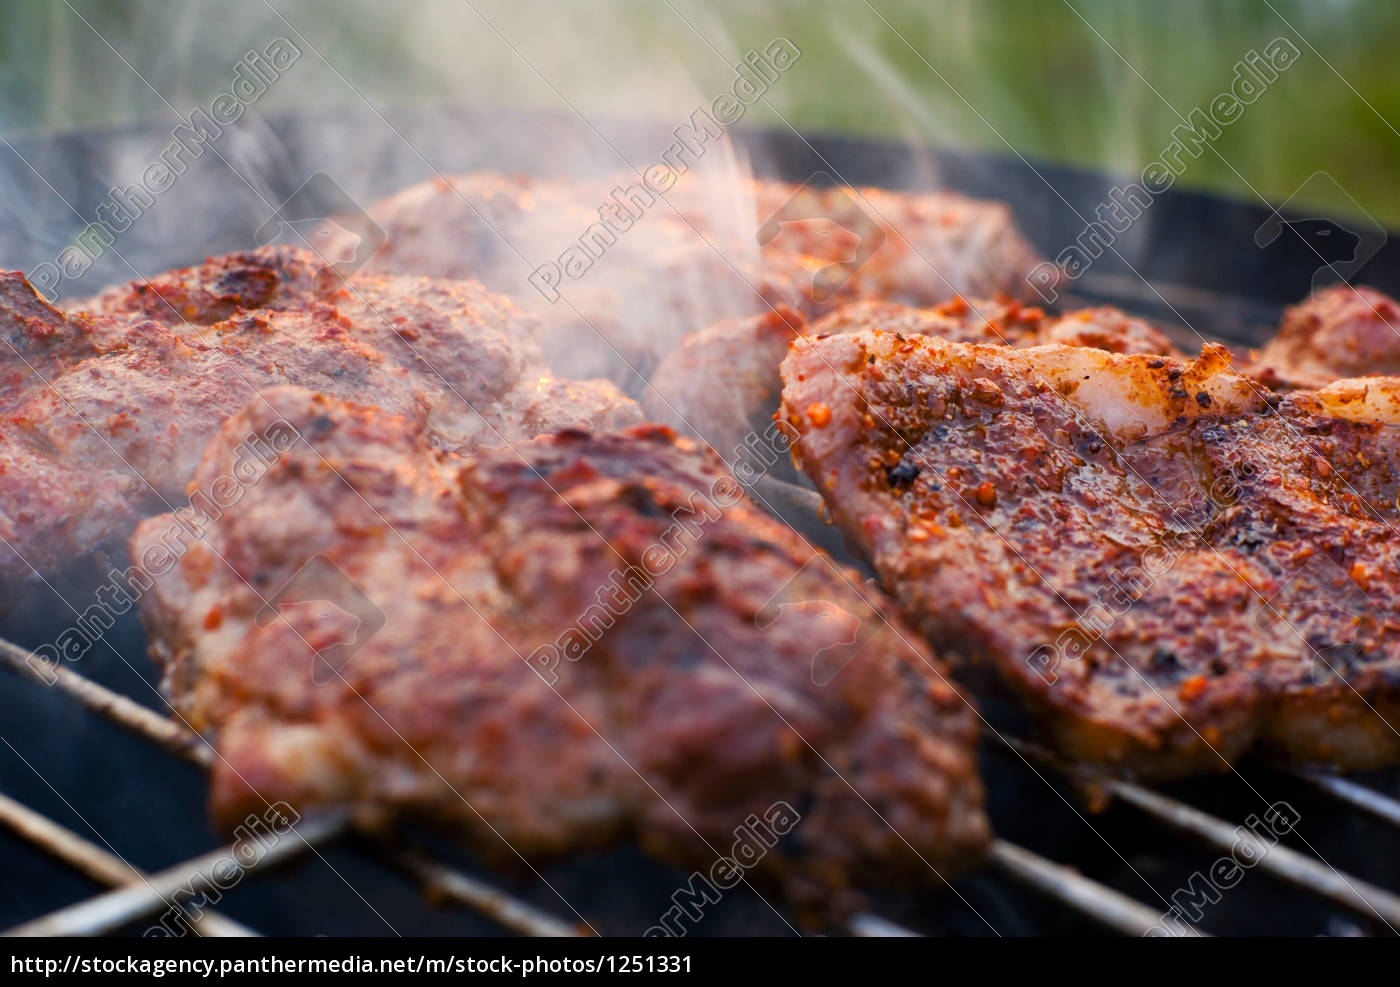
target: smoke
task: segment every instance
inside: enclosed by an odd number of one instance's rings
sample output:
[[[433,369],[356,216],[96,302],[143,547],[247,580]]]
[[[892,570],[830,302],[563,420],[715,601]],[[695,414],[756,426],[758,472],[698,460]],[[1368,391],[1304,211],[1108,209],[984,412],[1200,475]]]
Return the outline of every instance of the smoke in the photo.
[[[256,234],[306,180],[322,173],[363,208],[414,183],[485,169],[568,182],[573,203],[498,211],[482,200],[447,204],[466,213],[471,236],[498,238],[489,268],[456,270],[449,260],[464,250],[449,237],[416,273],[476,277],[540,314],[550,366],[566,376],[606,375],[637,396],[655,366],[691,332],[729,317],[767,311],[756,240],[761,220],[750,179],[780,169],[757,134],[767,126],[791,138],[822,99],[870,107],[908,146],[895,185],[936,188],[940,177],[926,148],[960,125],[967,113],[926,98],[928,80],[901,74],[890,54],[905,42],[877,18],[838,4],[778,4],[764,8],[611,0],[588,4],[423,0],[390,6],[362,0],[272,0],[271,6],[140,0],[119,8],[74,0],[74,8],[19,15],[41,55],[8,63],[0,82],[13,93],[13,76],[29,65],[28,100],[10,100],[4,130],[15,150],[0,147],[6,192],[0,196],[2,263],[52,277],[57,296],[73,302],[104,287],[256,244]],[[670,172],[663,194],[598,247],[597,223],[620,187],[643,182],[656,165]],[[216,123],[214,136],[193,143],[172,183],[146,180],[197,112]],[[133,189],[151,200],[132,221],[95,239],[93,227],[116,192]],[[800,58],[780,76],[755,75],[755,62],[777,38],[791,45]],[[272,77],[249,59],[280,43],[293,47],[297,58]],[[713,123],[727,94],[751,94],[758,84],[759,97],[731,103],[742,115],[707,133],[697,113]],[[235,120],[220,123],[217,100],[230,93],[243,103]],[[946,21],[957,32],[978,29],[972,12]],[[716,403],[740,398],[715,381]],[[530,281],[542,270],[548,292]],[[250,73],[262,80],[248,99]]]
[[[722,38],[703,8],[685,17],[628,1],[596,4],[422,2],[394,5],[277,0],[270,7],[140,0],[117,9],[97,3],[17,11],[7,32],[3,134],[14,148],[0,148],[7,191],[1,198],[3,264],[31,271],[44,263],[64,267],[61,297],[77,299],[110,283],[197,261],[209,253],[254,246],[250,236],[309,175],[322,170],[364,206],[414,181],[483,168],[529,172],[576,182],[581,207],[607,202],[617,180],[658,161],[678,129],[734,85],[734,63],[770,36],[735,39],[727,56],[708,50],[694,30]],[[212,139],[198,143],[181,173],[100,253],[77,265],[59,259],[85,233],[110,193],[138,184],[171,143],[171,132],[199,111],[213,116],[213,101],[236,85],[241,64],[279,38],[298,48],[300,58]],[[754,266],[756,221],[746,185],[751,168],[727,135],[692,157],[676,188],[688,215],[683,221],[664,202],[637,227],[676,226],[680,255],[702,246],[723,271]],[[707,320],[754,306],[746,278],[731,276],[707,284],[683,257],[661,255],[643,275],[618,258],[602,257],[583,286],[594,295],[635,293],[634,284],[663,279],[686,320]],[[562,215],[552,237],[536,224],[534,240],[509,246],[520,255],[520,281],[584,232]],[[661,312],[646,330],[662,348],[696,326],[674,324]],[[691,226],[708,230],[713,242],[705,247]],[[750,125],[767,110],[757,105],[742,123]],[[14,51],[21,36],[34,51]],[[434,109],[459,112],[431,120]]]
[[[17,150],[0,147],[0,263],[29,270],[54,263],[85,234],[108,193],[139,181],[170,143],[172,129],[237,86],[247,57],[281,38],[300,56],[258,95],[101,255],[63,275],[62,297],[72,299],[217,252],[247,248],[290,194],[321,172],[363,207],[414,183],[485,168],[568,180],[579,206],[512,226],[487,211],[486,236],[506,235],[491,271],[468,271],[540,312],[547,324],[573,326],[550,337],[550,361],[565,375],[609,374],[635,394],[651,368],[691,332],[727,317],[763,310],[751,175],[779,171],[763,140],[710,139],[660,200],[572,278],[567,254],[587,233],[621,182],[639,181],[701,109],[733,89],[746,54],[785,36],[802,58],[745,110],[739,125],[751,135],[768,126],[789,138],[819,119],[825,126],[901,136],[906,150],[890,183],[918,189],[938,188],[943,178],[929,148],[967,145],[1007,155],[1082,136],[1090,156],[1113,172],[1131,175],[1140,165],[1153,96],[1122,61],[1152,69],[1156,15],[1127,16],[1084,4],[1084,15],[1121,47],[1117,54],[1072,15],[998,4],[937,3],[925,8],[821,2],[754,5],[609,0],[585,5],[507,0],[425,0],[389,5],[362,0],[278,0],[235,8],[210,1],[138,0],[120,7],[74,0],[73,9],[17,7],[2,45],[3,132]],[[1027,87],[1051,89],[1065,79],[1077,90],[1113,91],[1106,121],[1084,113],[1039,114]],[[1000,37],[1011,30],[1045,35],[1044,53],[1007,71]],[[1151,237],[1149,215],[1114,246],[1133,264]],[[529,279],[543,268],[556,298],[541,297]],[[54,129],[88,128],[86,136],[53,138]]]

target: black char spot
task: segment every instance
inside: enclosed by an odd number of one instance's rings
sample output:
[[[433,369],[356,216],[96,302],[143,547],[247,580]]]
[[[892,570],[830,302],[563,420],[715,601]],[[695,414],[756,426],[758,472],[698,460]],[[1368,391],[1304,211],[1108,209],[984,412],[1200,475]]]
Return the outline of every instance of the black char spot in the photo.
[[[886,471],[887,480],[891,487],[907,487],[915,481],[921,472],[920,467],[912,463],[902,461]]]

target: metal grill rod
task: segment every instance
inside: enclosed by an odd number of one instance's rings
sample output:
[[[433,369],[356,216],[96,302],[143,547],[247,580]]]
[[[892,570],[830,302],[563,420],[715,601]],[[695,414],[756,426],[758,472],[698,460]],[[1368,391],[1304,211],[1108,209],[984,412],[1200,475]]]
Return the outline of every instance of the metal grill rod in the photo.
[[[47,671],[55,673],[52,682],[89,709],[146,738],[171,753],[208,768],[213,758],[212,748],[202,738],[192,737],[186,728],[69,669],[57,667],[10,642],[0,639],[0,663],[42,682],[49,682]],[[1020,848],[998,841],[1003,851],[993,863],[1027,883],[1096,919],[1108,916],[1107,924],[1112,928],[1142,930],[1142,916],[1117,908],[1125,903],[1144,908],[1136,902]],[[467,904],[475,906],[475,889],[484,886],[467,876],[437,865],[441,873],[453,873],[455,878],[440,885],[441,889]],[[532,907],[516,901],[516,908],[498,911],[490,916],[499,920],[533,913]],[[1056,873],[1070,873],[1076,880],[1070,881],[1052,879]],[[508,926],[530,935],[536,934],[528,923],[522,927]],[[492,895],[504,894],[492,888]]]
[[[0,638],[0,661],[12,669],[43,683],[51,682],[86,708],[109,719],[167,751],[206,769],[212,766],[214,753],[208,742],[183,726],[65,667],[56,666],[5,640]],[[568,927],[546,914],[485,885],[462,873],[434,864],[432,868],[435,889],[479,910],[514,931],[534,936],[578,935],[557,931]]]
[[[581,927],[563,922],[541,910],[513,898],[492,886],[427,858],[415,851],[406,850],[392,853],[393,861],[424,885],[427,890],[441,894],[471,907],[505,927],[534,937],[578,937],[586,934]]]
[[[1066,764],[1056,755],[1038,745],[1022,740],[987,733],[988,739],[1001,749],[1036,761],[1067,777],[1086,781],[1182,833],[1192,836],[1223,853],[1230,853],[1241,840],[1239,828],[1184,803],[1137,784]],[[1282,880],[1369,917],[1377,916],[1393,927],[1400,926],[1400,897],[1366,881],[1337,871],[1328,865],[1282,845],[1264,847],[1254,836],[1252,846],[1259,853],[1256,867]]]
[[[1042,858],[1014,844],[999,839],[994,841],[989,853],[990,861],[1008,875],[1056,899],[1067,902],[1111,928],[1128,935],[1144,936],[1155,929],[1170,935],[1178,934],[1164,926],[1164,916],[1139,902],[1086,878],[1073,869]],[[1173,922],[1174,927],[1184,927],[1190,935],[1205,937],[1209,935],[1183,922]]]
[[[1303,781],[1322,793],[1371,816],[1396,829],[1400,829],[1400,802],[1365,786],[1340,776],[1311,769],[1287,765],[1277,765],[1278,769]]]
[[[175,755],[208,769],[214,758],[212,749],[204,740],[177,723],[69,669],[55,666],[0,638],[0,659],[14,670],[45,683],[51,681],[46,673],[53,672],[53,683],[90,710],[108,718]],[[428,890],[438,892],[473,908],[507,928],[534,937],[581,936],[581,931],[468,875],[428,859],[413,851],[401,851],[391,854],[398,865],[422,882]],[[899,926],[874,916],[857,916],[852,922],[852,932],[865,919],[867,928]]]
[[[861,914],[854,917],[849,924],[849,929],[854,936],[865,938],[919,938],[923,935],[884,918],[870,914]]]
[[[759,475],[749,484],[760,494],[763,500],[811,514],[813,519],[826,523],[826,513],[825,502],[821,495],[817,492],[786,481],[775,479],[765,475]]]
[[[1268,847],[1255,837],[1241,835],[1236,827],[1194,808],[1133,784],[1110,781],[1107,786],[1112,794],[1182,832],[1194,836],[1221,853],[1229,853],[1243,840],[1253,846],[1258,856],[1255,866],[1291,884],[1303,888],[1368,917],[1378,916],[1393,928],[1400,927],[1400,897],[1367,881],[1337,871],[1328,865],[1281,844]]]
[[[4,794],[0,794],[0,821],[20,836],[43,849],[93,880],[109,887],[119,887],[144,880],[145,875],[118,857]],[[211,911],[188,916],[191,928],[202,937],[256,937],[258,933],[239,923]]]
[[[224,847],[84,901],[15,927],[4,934],[10,937],[41,936],[100,935],[112,932],[135,920],[159,913],[182,892],[198,883],[205,887],[219,887],[213,872],[231,858],[237,860],[234,847]],[[261,871],[342,834],[347,826],[344,816],[332,815],[306,819],[271,845],[260,844],[261,854],[249,862],[237,861],[246,873]]]
[[[127,697],[103,686],[62,665],[48,661],[0,637],[0,661],[15,671],[41,683],[59,688],[86,708],[145,738],[168,752],[206,768],[212,765],[214,758],[213,750],[204,739],[178,722],[155,712]]]

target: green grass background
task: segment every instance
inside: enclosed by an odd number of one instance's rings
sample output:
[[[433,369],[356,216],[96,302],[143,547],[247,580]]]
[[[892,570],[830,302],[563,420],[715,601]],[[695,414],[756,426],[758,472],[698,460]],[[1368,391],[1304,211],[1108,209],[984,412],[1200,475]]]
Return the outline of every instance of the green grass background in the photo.
[[[590,2],[311,0],[127,0],[4,0],[0,18],[0,133],[6,136],[113,121],[169,118],[172,106],[188,112],[227,88],[241,54],[295,28],[312,49],[257,107],[266,111],[345,105],[452,104],[564,108],[564,98],[585,114],[636,113],[683,121],[690,109],[724,90],[733,76],[725,62],[782,34],[798,45],[803,57],[770,95],[775,112],[755,110],[753,123],[788,121],[801,128],[904,137],[912,141],[997,151],[1134,173],[1168,146],[1177,117],[1229,87],[1237,60],[1280,36],[1303,51],[1303,58],[1189,169],[1181,184],[1281,202],[1314,172],[1323,169],[1365,209],[1392,227],[1400,227],[1400,188],[1393,166],[1400,158],[1400,4],[1386,0],[1073,0],[924,0],[776,0],[766,3],[617,0]],[[1339,196],[1309,205],[1344,213],[1351,207]]]

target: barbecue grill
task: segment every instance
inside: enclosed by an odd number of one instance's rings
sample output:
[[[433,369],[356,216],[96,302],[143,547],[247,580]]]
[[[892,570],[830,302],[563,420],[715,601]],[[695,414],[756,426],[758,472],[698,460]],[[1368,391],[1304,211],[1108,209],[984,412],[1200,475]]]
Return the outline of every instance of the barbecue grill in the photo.
[[[1252,759],[1221,775],[1157,788],[1086,774],[1038,747],[1016,712],[988,699],[982,761],[997,840],[986,866],[939,891],[878,896],[844,931],[860,935],[1116,932],[1136,935],[1159,926],[1176,902],[1197,898],[1197,877],[1238,846],[1238,828],[1279,800],[1296,808],[1301,823],[1216,900],[1208,898],[1172,927],[1224,934],[1368,934],[1400,930],[1399,854],[1400,773],[1347,778]],[[12,678],[0,701],[0,859],[0,926],[33,933],[141,933],[225,854],[205,820],[203,778],[211,750],[164,707],[135,612],[127,614],[80,663],[38,673],[29,651],[78,619],[62,582],[40,589],[0,626],[0,659]],[[257,860],[195,925],[201,935],[572,934],[638,935],[654,924],[688,876],[626,847],[517,873],[488,870],[451,843],[411,830],[387,839],[353,832],[342,818],[308,818]],[[326,173],[363,203],[427,176],[482,167],[535,170],[542,133],[571,137],[567,120],[546,115],[508,127],[488,113],[437,109],[249,118],[228,129],[134,229],[93,265],[70,295],[254,244],[258,228],[311,174]],[[1076,282],[1061,305],[1113,303],[1159,322],[1188,350],[1206,337],[1248,345],[1276,322],[1283,305],[1305,296],[1318,269],[1356,259],[1353,221],[1283,216],[1300,235],[1259,236],[1280,218],[1267,206],[1171,189]],[[799,181],[821,171],[850,184],[910,188],[931,180],[974,196],[1007,200],[1029,239],[1050,257],[1075,241],[1120,178],[1006,157],[920,148],[917,174],[905,144],[846,137],[808,137],[784,130],[738,133],[759,174]],[[26,270],[53,258],[109,190],[114,163],[145,160],[169,143],[169,131],[135,126],[9,141],[0,154],[0,176],[14,193],[0,204],[0,257]],[[709,909],[694,934],[791,934],[798,923],[777,904],[738,888]],[[767,479],[751,490],[758,501],[829,546],[814,492]],[[1400,295],[1400,245],[1391,237],[1347,279]],[[613,120],[602,128],[631,160],[645,160],[669,139],[662,128]],[[474,147],[459,136],[519,134]],[[1338,235],[1323,240],[1306,233],[1325,221]],[[354,145],[356,160],[349,166],[336,149]]]

